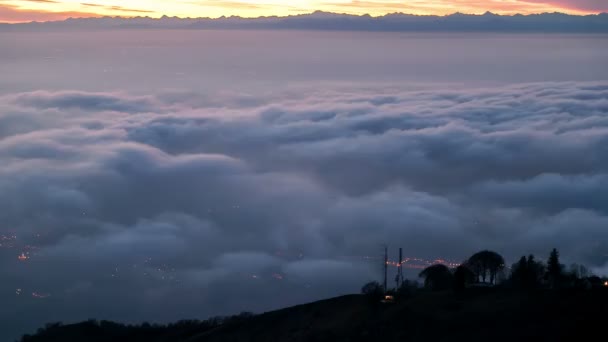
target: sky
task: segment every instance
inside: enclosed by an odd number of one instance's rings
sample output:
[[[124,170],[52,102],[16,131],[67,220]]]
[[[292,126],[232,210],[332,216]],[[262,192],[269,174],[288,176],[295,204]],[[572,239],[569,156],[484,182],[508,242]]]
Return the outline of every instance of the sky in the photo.
[[[415,14],[428,14],[443,15],[458,12],[478,14],[488,11],[503,14],[553,12],[557,11],[574,14],[587,14],[608,11],[608,3],[603,0],[428,0],[424,1],[416,0],[399,1],[383,0],[352,1],[348,0],[321,1],[317,0],[296,0],[290,1],[268,0],[89,0],[85,1],[75,0],[0,0],[0,21],[7,22],[45,21],[60,20],[70,17],[113,16],[142,16],[159,17],[163,15],[185,17],[214,17],[235,15],[248,17],[267,16],[281,16],[308,13],[317,10],[356,14],[382,15],[387,13],[400,12]]]
[[[0,340],[10,341],[51,321],[73,322],[92,318],[131,322],[166,322],[251,311],[259,312],[358,291],[365,282],[380,279],[382,245],[388,243],[392,261],[402,246],[407,257],[461,261],[480,249],[495,249],[511,264],[529,252],[545,261],[551,248],[559,248],[564,264],[582,263],[601,276],[608,274],[608,40],[605,34],[562,34],[405,33],[270,31],[103,31],[85,32],[0,32],[0,263]],[[416,280],[417,268],[406,273]]]

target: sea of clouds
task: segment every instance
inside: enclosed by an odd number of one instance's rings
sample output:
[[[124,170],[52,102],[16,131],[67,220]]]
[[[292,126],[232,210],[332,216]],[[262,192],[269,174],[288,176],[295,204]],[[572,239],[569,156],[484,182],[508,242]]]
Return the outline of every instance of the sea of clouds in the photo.
[[[128,321],[161,321],[270,309],[358,290],[365,281],[379,278],[380,266],[362,257],[379,255],[383,243],[403,248],[407,256],[461,260],[482,247],[496,250],[513,262],[522,254],[534,253],[542,260],[554,246],[561,251],[564,261],[583,263],[602,275],[608,272],[608,82],[545,82],[478,88],[437,87],[414,90],[396,86],[298,88],[256,96],[228,93],[159,92],[145,96],[121,92],[38,91],[0,95],[0,233],[12,234],[37,248],[27,262],[17,260],[18,250],[0,248],[0,321],[20,333],[48,321],[106,318]],[[31,298],[31,292],[50,294],[48,298]],[[18,287],[28,296],[14,295]]]

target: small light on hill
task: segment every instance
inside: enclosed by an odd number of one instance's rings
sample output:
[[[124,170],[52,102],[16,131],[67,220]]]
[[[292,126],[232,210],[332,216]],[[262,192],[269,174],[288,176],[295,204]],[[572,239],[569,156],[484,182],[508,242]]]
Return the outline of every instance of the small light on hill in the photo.
[[[383,300],[380,301],[383,303],[393,303],[394,301],[394,296],[390,295],[385,295]]]

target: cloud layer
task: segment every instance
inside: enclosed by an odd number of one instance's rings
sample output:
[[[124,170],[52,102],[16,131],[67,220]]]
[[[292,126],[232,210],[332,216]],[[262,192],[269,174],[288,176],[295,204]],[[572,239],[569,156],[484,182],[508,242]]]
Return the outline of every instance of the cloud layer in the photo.
[[[377,257],[383,243],[404,247],[407,256],[460,260],[480,248],[494,248],[512,260],[523,253],[535,253],[542,259],[552,246],[561,250],[566,262],[583,262],[599,271],[608,269],[608,86],[607,82],[535,83],[482,89],[406,90],[391,85],[354,88],[298,89],[256,97],[235,94],[214,96],[180,92],[162,92],[147,96],[116,92],[37,91],[0,96],[0,234],[8,238],[0,249],[0,269],[2,273],[0,321],[22,330],[50,320],[86,319],[92,316],[124,320],[171,320],[250,310],[258,311],[357,290],[362,282],[377,277],[380,266],[364,257]],[[17,260],[21,252],[27,252],[28,260]],[[30,297],[33,292],[49,298]],[[17,288],[28,296],[16,295]]]

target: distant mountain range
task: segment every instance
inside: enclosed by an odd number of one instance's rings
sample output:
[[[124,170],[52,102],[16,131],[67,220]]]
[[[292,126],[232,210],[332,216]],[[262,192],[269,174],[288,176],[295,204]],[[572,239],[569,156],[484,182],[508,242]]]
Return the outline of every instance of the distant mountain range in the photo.
[[[575,33],[608,33],[608,13],[581,16],[558,13],[549,13],[525,15],[499,15],[489,12],[479,15],[456,13],[447,16],[419,15],[396,13],[378,17],[367,15],[350,15],[317,11],[313,13],[293,16],[248,18],[239,17],[201,18],[181,18],[164,16],[160,18],[140,17],[129,18],[115,17],[87,18],[72,18],[62,21],[40,23],[36,22],[16,24],[0,24],[0,30],[36,31],[81,29],[90,30],[121,29],[194,29],[301,30],[351,31],[442,32],[480,32],[484,31],[497,32],[552,32]]]

